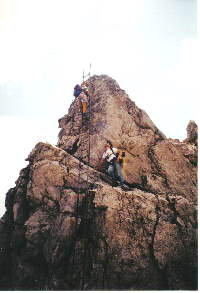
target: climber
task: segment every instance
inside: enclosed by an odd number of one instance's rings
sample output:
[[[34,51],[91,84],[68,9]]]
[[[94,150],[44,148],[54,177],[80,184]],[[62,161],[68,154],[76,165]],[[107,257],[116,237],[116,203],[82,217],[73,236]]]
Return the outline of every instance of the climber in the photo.
[[[82,89],[87,96],[89,96],[89,89],[88,91],[89,84],[88,80],[87,80],[83,82],[81,86],[82,86]]]
[[[89,99],[88,83],[87,81],[84,81],[81,86],[82,86],[82,94],[81,92],[80,97],[82,104],[82,112],[85,113],[87,112],[87,110]],[[86,117],[87,119],[87,116]]]
[[[73,95],[77,98],[78,98],[83,116],[87,111],[87,106],[89,98],[89,95],[87,85],[86,83],[83,83],[81,87],[78,83],[74,88],[74,92]]]
[[[102,166],[105,161],[106,161],[107,165],[107,172],[111,177],[113,182],[113,186],[117,186],[118,185],[117,180],[119,180],[121,188],[124,189],[125,189],[124,180],[124,176],[123,178],[121,166],[117,159],[119,151],[118,150],[118,149],[113,147],[111,142],[109,140],[105,145],[105,150],[104,152],[101,160],[98,167],[99,167],[100,170]]]
[[[84,115],[87,111],[87,106],[89,98],[89,97],[84,91],[83,89],[82,92],[79,94],[78,99],[80,100],[82,107],[82,112]]]

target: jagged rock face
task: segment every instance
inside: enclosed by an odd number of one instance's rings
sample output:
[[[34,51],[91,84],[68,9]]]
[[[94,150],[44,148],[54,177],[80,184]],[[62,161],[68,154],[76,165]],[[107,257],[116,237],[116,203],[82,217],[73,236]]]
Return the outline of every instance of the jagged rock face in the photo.
[[[59,136],[58,146],[68,151],[77,157],[88,163],[87,152],[88,147],[90,143],[90,165],[97,166],[104,150],[104,145],[107,139],[111,141],[115,147],[126,150],[126,163],[124,169],[124,173],[126,180],[130,183],[135,183],[142,184],[142,177],[147,177],[148,190],[159,192],[170,192],[173,184],[173,189],[188,196],[188,191],[194,201],[196,197],[196,169],[194,170],[185,158],[184,153],[180,152],[176,144],[166,138],[161,132],[153,123],[145,112],[137,107],[124,91],[120,89],[119,85],[113,80],[107,76],[95,76],[90,79],[90,84],[89,88],[91,105],[90,110],[91,122],[81,128],[82,120],[78,99],[74,101],[69,109],[69,113],[59,120],[59,124],[61,129]],[[196,161],[197,155],[193,160]],[[197,154],[196,147],[194,151]],[[182,185],[180,182],[186,182]]]
[[[191,121],[193,120],[189,121],[187,128],[187,137],[185,141],[191,143],[189,144],[193,144],[197,146],[198,142],[198,128],[197,124],[193,121]]]
[[[122,90],[114,80],[106,76],[94,76],[90,81],[89,89],[90,95],[90,109],[91,123],[81,128],[82,118],[78,101],[74,101],[69,109],[69,113],[59,120],[59,124],[61,128],[59,136],[58,146],[69,151],[75,156],[82,159],[87,162],[87,151],[89,143],[90,145],[90,163],[93,167],[97,165],[104,149],[103,147],[107,139],[111,141],[116,147],[127,150],[126,168],[124,170],[126,178],[130,183],[134,181],[141,182],[141,176],[147,173],[151,170],[151,166],[148,155],[149,149],[152,146],[158,141],[166,138],[156,127],[145,112],[137,107],[129,98],[127,94]],[[88,132],[90,132],[90,141],[88,141]]]
[[[91,156],[90,161],[83,153],[88,147],[88,123],[82,127],[81,115],[78,111],[79,107],[77,100],[73,102],[68,114],[59,120],[61,130],[57,147],[44,143],[38,143],[27,158],[29,165],[21,171],[15,187],[9,190],[6,197],[6,212],[0,222],[0,289],[13,290],[186,290],[197,289],[197,189],[197,147],[193,144],[167,139],[156,127],[146,114],[135,105],[113,80],[106,76],[93,76],[90,84],[91,106],[91,125],[90,134]],[[125,149],[127,156],[125,172],[126,180],[138,187],[126,192],[109,184],[109,178],[95,169],[98,159],[102,155],[105,139],[110,139],[114,145]]]

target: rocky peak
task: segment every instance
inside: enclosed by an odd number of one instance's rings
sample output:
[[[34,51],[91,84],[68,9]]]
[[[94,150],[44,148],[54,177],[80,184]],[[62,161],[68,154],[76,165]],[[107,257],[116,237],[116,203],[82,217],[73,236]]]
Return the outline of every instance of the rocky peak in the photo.
[[[90,109],[83,120],[78,99],[73,101],[67,114],[59,120],[60,132],[57,146],[40,142],[36,145],[27,158],[28,166],[21,171],[15,187],[9,190],[6,196],[6,212],[0,221],[0,289],[5,290],[193,290],[197,289],[197,145],[194,138],[194,122],[188,129],[188,138],[183,142],[166,138],[154,124],[146,113],[135,104],[113,79],[105,75],[91,77],[89,81]],[[102,155],[104,143],[108,138],[115,146],[124,150],[126,154],[126,163],[123,170],[127,185],[132,188],[128,191],[124,191],[119,187],[113,187],[108,176],[96,168]]]
[[[177,149],[177,146],[170,141],[166,139],[165,135],[157,128],[146,113],[146,112],[139,108],[135,104],[113,79],[105,75],[94,76],[88,81],[89,85],[90,103],[90,122],[86,121],[82,126],[82,116],[78,99],[75,99],[70,108],[68,114],[63,117],[59,120],[59,125],[61,129],[59,135],[58,146],[88,164],[88,149],[90,144],[90,153],[89,164],[94,167],[97,166],[102,154],[106,140],[110,140],[117,148],[125,150],[126,154],[126,166],[124,169],[124,174],[127,182],[131,184],[143,184],[143,178],[147,178],[147,186],[148,190],[153,190],[157,192],[165,191],[166,192],[170,190],[169,186],[173,183],[176,188],[177,192],[186,193],[195,194],[196,186],[193,191],[190,186],[183,186],[179,184],[180,176],[186,176],[187,180],[191,181],[188,171],[188,165]],[[179,156],[178,160],[183,160],[184,168],[179,175],[179,169],[174,162],[175,156]],[[165,160],[163,156],[163,151],[165,154]],[[173,175],[178,173],[178,177]]]
[[[89,81],[90,107],[90,119],[91,117],[90,129],[91,141],[98,139],[98,142],[105,142],[106,139],[109,139],[118,146],[126,148],[126,140],[132,135],[142,135],[142,129],[146,134],[150,129],[157,139],[164,139],[165,137],[157,128],[145,112],[137,107],[133,101],[131,101],[125,91],[121,90],[118,84],[112,79],[105,75],[91,77]],[[72,104],[67,115],[66,115],[59,120],[59,126],[62,128],[59,135],[58,145],[63,148],[73,147],[73,142],[72,135],[76,142],[76,138],[73,136],[83,135],[87,132],[86,128],[82,129],[79,103],[77,98]],[[91,157],[95,156],[95,152],[92,153]],[[95,164],[95,159],[93,159],[93,164]],[[71,141],[68,140],[70,135]]]

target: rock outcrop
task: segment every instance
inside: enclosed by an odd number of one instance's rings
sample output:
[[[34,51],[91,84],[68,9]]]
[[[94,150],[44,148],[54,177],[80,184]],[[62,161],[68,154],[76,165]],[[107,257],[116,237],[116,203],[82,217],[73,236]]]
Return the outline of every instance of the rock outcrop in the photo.
[[[190,120],[192,121],[189,121],[187,128],[187,137],[185,141],[186,142],[192,144],[194,144],[196,147],[198,143],[198,129],[197,125],[194,121]]]
[[[72,103],[67,114],[59,120],[60,131],[57,147],[46,143],[38,143],[27,158],[28,166],[21,171],[15,187],[9,190],[6,196],[6,212],[0,221],[0,288],[4,290],[191,290],[197,289],[197,146],[193,129],[184,142],[168,139],[154,124],[145,112],[137,107],[115,81],[106,75],[91,77],[89,85],[91,111],[83,122],[77,99]],[[112,140],[113,145],[126,151],[126,163],[124,169],[124,175],[128,186],[133,188],[129,191],[124,191],[119,187],[112,187],[108,176],[97,169],[106,139]]]

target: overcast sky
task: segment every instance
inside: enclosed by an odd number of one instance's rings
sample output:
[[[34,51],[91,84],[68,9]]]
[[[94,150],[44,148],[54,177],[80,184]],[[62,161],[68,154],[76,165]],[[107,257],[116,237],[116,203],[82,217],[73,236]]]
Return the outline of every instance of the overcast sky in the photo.
[[[88,71],[90,62],[92,65],[91,74],[106,74],[115,79],[137,105],[146,111],[155,124],[167,137],[176,138],[183,140],[186,136],[186,128],[189,120],[195,120],[198,124],[197,108],[200,91],[199,77],[200,73],[200,42],[198,38],[199,28],[197,13],[199,6],[195,0],[72,0],[0,0],[0,132],[1,136],[0,153],[0,217],[3,213],[5,194],[9,188],[14,186],[20,170],[27,165],[25,159],[36,143],[40,141],[47,141],[53,144],[57,144],[58,126],[58,119],[67,113],[68,108],[73,99],[72,93],[74,85],[81,82],[83,70]]]

